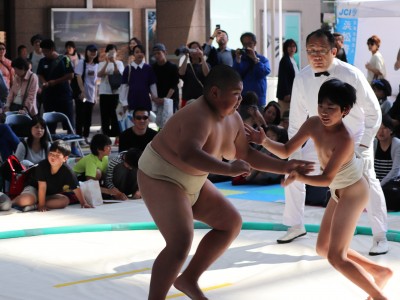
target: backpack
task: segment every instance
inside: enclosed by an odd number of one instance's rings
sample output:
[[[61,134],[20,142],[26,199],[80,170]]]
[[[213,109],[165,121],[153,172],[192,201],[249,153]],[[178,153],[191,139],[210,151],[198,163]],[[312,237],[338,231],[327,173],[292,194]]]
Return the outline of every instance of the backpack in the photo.
[[[12,199],[21,194],[22,191],[25,186],[25,184],[32,174],[32,171],[36,165],[27,169],[26,167],[21,164],[21,163],[15,155],[10,155],[0,168],[1,175],[3,183],[3,188],[5,193]],[[7,185],[5,184],[6,180],[9,184],[7,191],[5,188]]]

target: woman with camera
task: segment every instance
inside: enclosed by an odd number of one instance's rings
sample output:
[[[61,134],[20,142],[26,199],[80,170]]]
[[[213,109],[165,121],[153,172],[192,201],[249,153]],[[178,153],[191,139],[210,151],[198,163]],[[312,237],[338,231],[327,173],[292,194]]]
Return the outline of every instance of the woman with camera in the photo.
[[[205,60],[201,46],[197,41],[193,41],[185,48],[181,49],[185,57],[182,63],[179,68],[179,76],[183,81],[182,94],[182,98],[181,107],[184,107],[189,100],[196,99],[203,94],[203,85],[205,77],[207,76],[209,72],[210,66]]]
[[[120,132],[117,117],[115,112],[119,99],[119,88],[112,87],[111,84],[110,78],[119,76],[122,82],[122,75],[124,68],[122,61],[116,59],[117,51],[116,45],[112,44],[107,44],[105,51],[105,60],[99,63],[99,69],[98,76],[101,80],[99,87],[99,100],[100,104],[101,126],[102,133],[110,137],[117,137]]]

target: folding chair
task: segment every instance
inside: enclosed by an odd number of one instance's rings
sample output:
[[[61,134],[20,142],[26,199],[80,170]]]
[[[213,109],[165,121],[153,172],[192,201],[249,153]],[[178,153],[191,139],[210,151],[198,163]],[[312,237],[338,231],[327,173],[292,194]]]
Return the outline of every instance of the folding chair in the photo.
[[[21,139],[21,138],[28,137],[31,129],[31,123],[32,119],[28,115],[22,114],[7,114],[6,117],[5,124],[8,124],[16,135]]]
[[[81,156],[83,156],[82,150],[79,144],[79,141],[84,141],[84,138],[81,136],[76,134],[67,116],[60,112],[46,112],[42,114],[47,126],[47,130],[49,134],[50,140],[52,142],[59,139],[71,144],[74,143],[71,147],[75,145],[77,148]],[[54,133],[50,133],[49,127],[52,127],[56,129],[60,123],[62,131],[63,129],[67,133],[62,133],[58,132]]]

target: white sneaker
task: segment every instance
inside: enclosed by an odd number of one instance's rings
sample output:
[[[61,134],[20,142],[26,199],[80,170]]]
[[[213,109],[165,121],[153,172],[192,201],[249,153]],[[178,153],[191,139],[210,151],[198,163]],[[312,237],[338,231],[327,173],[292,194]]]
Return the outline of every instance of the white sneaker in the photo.
[[[369,255],[372,256],[382,255],[386,254],[389,250],[389,247],[387,239],[382,240],[378,240],[374,239],[373,241],[373,245],[369,252]]]
[[[292,241],[299,237],[306,235],[307,233],[304,226],[300,227],[302,228],[297,228],[291,227],[289,228],[286,234],[277,240],[277,243],[281,244],[293,242]]]

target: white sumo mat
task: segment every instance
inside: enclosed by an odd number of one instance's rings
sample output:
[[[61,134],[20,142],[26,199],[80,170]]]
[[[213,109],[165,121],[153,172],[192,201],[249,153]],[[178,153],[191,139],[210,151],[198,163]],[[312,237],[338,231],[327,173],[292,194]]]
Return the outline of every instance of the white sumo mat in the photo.
[[[0,240],[0,299],[11,300],[95,300],[145,300],[147,296],[152,264],[156,256],[164,246],[164,242],[158,230],[137,230],[45,235]],[[248,300],[325,299],[345,300],[366,299],[367,295],[330,266],[326,260],[322,259],[315,253],[316,233],[309,233],[291,244],[279,245],[275,241],[283,233],[278,231],[265,231],[243,230],[239,236],[223,256],[206,271],[200,280],[200,285],[210,299]],[[121,203],[104,205],[93,209],[81,209],[76,206],[50,212],[14,213],[0,215],[0,231],[7,231],[32,228],[44,228],[75,225],[128,223],[152,221],[142,201],[128,201]],[[238,200],[231,200],[241,213],[245,222],[264,222],[281,223],[283,204]],[[390,299],[400,299],[400,243],[390,242],[390,252],[386,255],[369,258],[373,260],[391,267],[395,273],[385,290]],[[366,255],[371,245],[371,236],[355,235],[352,244],[353,248]],[[306,224],[318,224],[324,211],[321,207],[306,207]],[[197,229],[189,259],[206,231]],[[400,230],[399,216],[390,216],[389,221],[389,229]],[[172,287],[167,299],[189,299]],[[359,226],[369,226],[365,213],[359,221]]]

